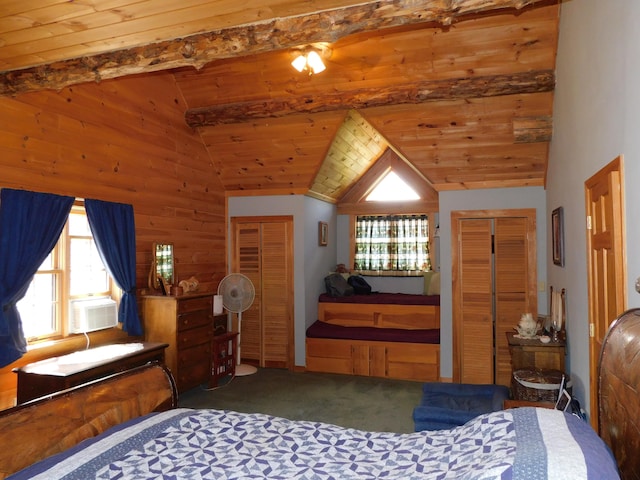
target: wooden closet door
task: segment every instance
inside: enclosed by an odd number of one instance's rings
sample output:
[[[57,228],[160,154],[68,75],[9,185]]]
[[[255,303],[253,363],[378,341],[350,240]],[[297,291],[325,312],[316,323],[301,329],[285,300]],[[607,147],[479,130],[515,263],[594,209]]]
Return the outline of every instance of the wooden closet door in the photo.
[[[534,320],[537,316],[537,307],[530,305],[529,268],[529,255],[535,256],[535,248],[531,252],[528,240],[528,219],[523,217],[495,218],[494,253],[495,279],[495,383],[510,386],[512,373],[511,360],[506,332],[513,332],[514,327],[519,321],[522,313],[532,313]]]
[[[262,289],[261,315],[262,321],[262,351],[261,366],[285,368],[289,367],[293,349],[293,338],[290,318],[291,314],[292,292],[292,257],[291,252],[292,222],[271,222],[262,224],[262,255],[261,259]]]
[[[237,217],[232,219],[233,245],[232,271],[245,274],[253,282],[256,292],[255,300],[251,308],[243,313],[243,322],[241,336],[241,353],[243,359],[255,362],[264,367],[292,368],[294,350],[293,325],[293,221],[291,217]]]
[[[460,379],[461,383],[490,384],[494,382],[493,360],[494,334],[493,329],[493,294],[492,239],[492,221],[488,219],[462,219],[459,223],[458,259],[459,265],[458,285],[459,289],[459,313],[461,321],[459,325],[458,343],[460,350]]]
[[[506,338],[506,331],[513,331],[523,313],[530,313],[537,319],[536,220],[536,211],[532,209],[516,209],[512,210],[488,210],[452,212],[453,329],[454,335],[454,380],[466,383],[493,383],[510,385],[512,372],[510,354]]]
[[[242,314],[242,324],[240,352],[243,360],[259,363],[261,356],[261,337],[262,339],[260,313],[262,308],[261,263],[262,252],[261,247],[261,224],[257,222],[234,222],[232,218],[233,246],[234,252],[231,272],[236,273],[242,273],[250,279],[254,286],[256,294],[252,306]]]

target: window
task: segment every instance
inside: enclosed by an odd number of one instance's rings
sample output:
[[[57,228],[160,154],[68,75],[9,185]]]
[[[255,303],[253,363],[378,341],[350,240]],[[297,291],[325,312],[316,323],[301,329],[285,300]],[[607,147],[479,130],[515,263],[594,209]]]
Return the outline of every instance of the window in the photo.
[[[39,268],[24,297],[17,305],[22,321],[25,337],[29,341],[67,336],[67,323],[62,320],[68,318],[68,306],[69,300],[91,296],[111,296],[113,283],[101,260],[91,233],[84,208],[81,204],[75,204],[72,209],[66,225],[57,244]]]
[[[366,201],[391,201],[395,202],[400,201],[420,200],[420,196],[405,182],[393,171],[389,171],[389,173],[385,175],[379,183],[366,198]]]
[[[424,215],[391,215],[389,216],[357,216],[356,222],[354,269],[358,271],[371,272],[406,272],[431,270],[429,252],[428,217]]]

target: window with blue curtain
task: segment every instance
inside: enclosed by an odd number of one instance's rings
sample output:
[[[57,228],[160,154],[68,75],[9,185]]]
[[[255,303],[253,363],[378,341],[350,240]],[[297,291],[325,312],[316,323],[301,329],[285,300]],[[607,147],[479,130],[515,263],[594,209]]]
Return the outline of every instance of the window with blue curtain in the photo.
[[[354,268],[358,271],[374,272],[393,271],[399,272],[422,271],[430,270],[428,217],[424,215],[380,215],[376,216],[358,216],[356,220]]]
[[[24,296],[35,273],[57,242],[73,204],[74,198],[48,194],[2,188],[0,192],[0,302],[2,306],[0,313],[0,366],[6,366],[21,357],[26,351],[27,343],[25,339],[17,303]]]
[[[21,357],[26,351],[27,344],[17,303],[23,298],[36,272],[57,243],[68,217],[75,199],[70,197],[2,188],[0,192],[0,301],[2,308],[0,315],[0,367],[8,365]],[[142,323],[139,317],[135,293],[135,226],[132,206],[95,200],[87,200],[85,205],[90,226],[99,253],[109,272],[123,292],[118,318],[123,325],[124,331],[137,336],[142,334]]]

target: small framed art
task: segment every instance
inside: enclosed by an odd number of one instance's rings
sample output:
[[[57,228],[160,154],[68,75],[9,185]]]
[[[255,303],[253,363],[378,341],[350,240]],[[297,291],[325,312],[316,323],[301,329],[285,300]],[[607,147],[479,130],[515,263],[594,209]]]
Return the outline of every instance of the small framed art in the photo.
[[[320,221],[322,222],[319,222],[318,231],[318,240],[319,246],[327,246],[328,244],[328,224],[325,222]]]
[[[552,250],[553,262],[555,265],[564,266],[564,244],[563,221],[563,208],[560,207],[553,210],[551,218],[552,240]]]

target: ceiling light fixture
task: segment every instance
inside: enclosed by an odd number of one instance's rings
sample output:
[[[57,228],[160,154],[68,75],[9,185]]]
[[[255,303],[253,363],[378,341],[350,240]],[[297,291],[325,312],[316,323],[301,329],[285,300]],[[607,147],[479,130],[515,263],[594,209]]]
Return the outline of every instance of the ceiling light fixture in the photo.
[[[314,45],[300,50],[297,50],[295,59],[291,63],[294,68],[299,72],[308,71],[309,75],[316,74],[323,72],[326,68],[324,63],[322,57],[328,58],[331,54],[331,50],[324,46],[318,47]]]

